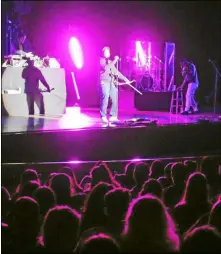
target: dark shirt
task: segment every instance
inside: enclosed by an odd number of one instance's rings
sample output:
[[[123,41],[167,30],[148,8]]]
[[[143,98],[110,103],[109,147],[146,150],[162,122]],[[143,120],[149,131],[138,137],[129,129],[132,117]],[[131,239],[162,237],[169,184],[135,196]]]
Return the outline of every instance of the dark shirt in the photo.
[[[187,204],[183,203],[185,204],[178,204],[174,209],[172,213],[172,215],[179,228],[180,234],[182,234],[188,230],[193,224],[197,222],[198,219],[202,216],[210,212],[212,206],[210,203],[194,204],[191,205]]]
[[[133,198],[137,198],[139,194],[139,193],[142,189],[142,185],[136,185],[131,189],[130,193],[131,192],[132,199]]]
[[[133,177],[130,177],[124,174],[116,174],[115,176],[115,180],[119,182],[121,185],[121,186],[130,190],[131,189],[135,186],[135,183]]]
[[[168,187],[163,190],[163,194],[165,205],[170,208],[174,207],[181,199],[185,188],[185,183],[181,184],[172,185]]]
[[[199,84],[198,76],[197,73],[195,65],[191,63],[187,64],[189,65],[184,65],[182,68],[182,75],[184,78],[185,82],[190,83],[195,83]]]
[[[50,90],[50,88],[45,79],[41,71],[37,68],[33,66],[29,66],[25,68],[22,73],[22,78],[26,79],[25,80],[25,93],[38,93],[40,92],[39,87],[39,81],[41,81],[44,86],[49,90]]]

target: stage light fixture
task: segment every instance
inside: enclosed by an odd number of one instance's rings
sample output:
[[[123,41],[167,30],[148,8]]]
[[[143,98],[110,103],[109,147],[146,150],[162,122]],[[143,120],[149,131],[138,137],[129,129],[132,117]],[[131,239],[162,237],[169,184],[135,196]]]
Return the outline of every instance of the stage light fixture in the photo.
[[[70,41],[69,42],[69,49],[72,60],[77,69],[82,69],[83,67],[83,61],[84,63],[83,57],[83,53],[81,45],[78,39],[74,37],[71,37]]]

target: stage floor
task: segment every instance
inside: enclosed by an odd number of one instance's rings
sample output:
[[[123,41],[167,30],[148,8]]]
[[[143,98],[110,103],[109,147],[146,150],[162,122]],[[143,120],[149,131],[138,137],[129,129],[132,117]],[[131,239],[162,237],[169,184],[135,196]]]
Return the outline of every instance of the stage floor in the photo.
[[[122,128],[135,126],[139,126],[138,122],[131,124],[130,120],[139,118],[144,119],[146,124],[154,122],[159,126],[170,125],[178,125],[197,124],[201,120],[205,119],[211,121],[209,122],[217,121],[219,114],[214,115],[213,113],[201,113],[194,115],[189,115],[185,116],[178,114],[171,114],[167,112],[151,111],[139,111],[130,109],[129,111],[123,110],[120,111],[119,114],[120,123],[116,125],[114,124],[103,124],[99,116],[99,109],[82,109],[80,114],[76,113],[68,115],[58,116],[39,116],[37,115],[28,117],[20,116],[6,116],[2,117],[2,133],[11,133],[30,132],[28,131],[35,132],[55,131],[57,132],[70,130],[91,129],[95,129],[111,127]]]

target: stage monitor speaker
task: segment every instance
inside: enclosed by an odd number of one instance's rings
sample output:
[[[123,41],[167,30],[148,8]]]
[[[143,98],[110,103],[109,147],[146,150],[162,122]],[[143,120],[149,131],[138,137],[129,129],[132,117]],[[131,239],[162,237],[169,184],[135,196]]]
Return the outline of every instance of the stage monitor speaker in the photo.
[[[134,101],[135,107],[137,110],[144,111],[168,111],[169,113],[170,107],[172,92],[144,92],[143,95],[138,95],[140,94],[135,93],[134,97]]]

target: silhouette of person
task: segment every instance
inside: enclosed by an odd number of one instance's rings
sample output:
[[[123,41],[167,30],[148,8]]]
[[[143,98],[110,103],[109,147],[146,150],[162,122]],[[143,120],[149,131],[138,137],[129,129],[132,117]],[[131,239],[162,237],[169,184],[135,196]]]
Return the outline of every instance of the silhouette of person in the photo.
[[[30,42],[27,38],[26,34],[22,32],[20,32],[16,38],[16,39],[12,41],[11,46],[12,54],[17,55],[25,56],[29,53],[32,52],[32,47]]]
[[[41,115],[45,115],[45,110],[44,105],[43,96],[39,88],[39,82],[40,80],[45,87],[46,87],[48,92],[52,91],[51,90],[41,71],[36,67],[34,65],[34,61],[29,59],[28,62],[28,66],[23,70],[22,75],[22,76],[25,80],[25,91],[24,91],[27,95],[27,102],[29,110],[29,115],[33,115],[34,113],[34,103],[36,103],[39,109]]]

